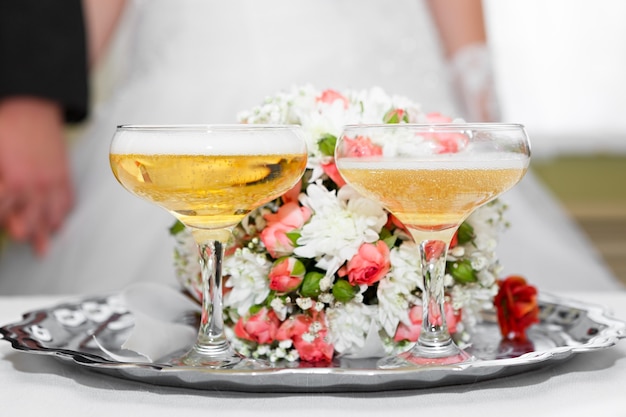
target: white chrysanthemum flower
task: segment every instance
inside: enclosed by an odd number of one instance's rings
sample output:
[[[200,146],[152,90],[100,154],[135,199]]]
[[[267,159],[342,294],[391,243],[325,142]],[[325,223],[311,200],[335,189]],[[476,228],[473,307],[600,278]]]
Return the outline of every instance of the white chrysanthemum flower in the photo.
[[[482,312],[493,308],[493,299],[498,290],[497,285],[489,287],[484,287],[478,284],[469,284],[464,286],[459,285],[452,288],[451,292],[453,308],[463,310],[462,318],[463,322],[467,327],[469,331],[478,323],[482,320]]]
[[[393,336],[397,327],[400,322],[409,323],[408,310],[411,304],[419,303],[419,298],[412,293],[418,288],[423,288],[417,245],[412,241],[405,241],[398,247],[392,249],[390,253],[391,271],[379,283],[377,293],[379,308],[379,321],[382,327],[389,336]]]
[[[326,318],[328,322],[330,338],[331,342],[338,353],[343,353],[351,351],[355,351],[364,347],[366,338],[372,322],[376,314],[376,307],[354,302],[341,303],[334,308],[327,309],[326,314]]]
[[[405,285],[398,285],[397,281],[385,277],[379,282],[377,290],[378,306],[378,319],[382,328],[389,336],[393,336],[397,327],[400,322],[409,323],[408,311],[410,306],[411,292]]]
[[[474,238],[473,243],[478,250],[487,252],[491,252],[495,250],[497,246],[497,240],[493,237],[489,236],[485,233],[483,234],[479,234]]]
[[[174,250],[174,262],[175,272],[180,281],[189,287],[192,287],[191,282],[193,280],[200,281],[201,269],[199,262],[197,245],[190,232],[189,229],[185,228],[174,235],[176,244]]]
[[[476,237],[490,237],[495,239],[501,231],[507,227],[507,223],[504,219],[503,214],[506,208],[506,204],[497,199],[489,203],[480,207],[471,214],[466,221],[473,227]]]
[[[313,211],[311,219],[303,227],[294,252],[297,256],[318,260],[318,267],[328,270],[328,274],[333,274],[340,265],[354,256],[363,243],[377,241],[381,230],[387,220],[387,214],[380,204],[355,194],[347,201],[319,184],[310,184],[307,190],[307,194],[301,196],[301,203]],[[328,265],[333,265],[334,270],[328,269]],[[348,191],[346,186],[341,189]]]
[[[391,271],[390,275],[395,284],[403,287],[408,290],[412,290],[417,287],[423,290],[423,279],[421,275],[421,266],[419,260],[418,246],[412,241],[405,241],[398,248],[393,248],[390,252]]]
[[[225,285],[232,289],[224,296],[224,305],[227,307],[235,308],[239,315],[244,315],[254,305],[262,303],[266,299],[269,294],[269,282],[267,277],[272,264],[264,255],[256,254],[245,248],[243,249],[237,249],[233,255],[225,258],[223,265],[223,274],[230,276]]]

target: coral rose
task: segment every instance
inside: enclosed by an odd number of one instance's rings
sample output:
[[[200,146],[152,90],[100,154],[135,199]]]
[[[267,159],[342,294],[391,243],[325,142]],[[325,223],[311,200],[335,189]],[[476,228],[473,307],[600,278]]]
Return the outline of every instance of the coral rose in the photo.
[[[349,107],[349,100],[344,96],[340,93],[335,90],[327,89],[322,92],[317,98],[317,101],[324,103],[331,104],[338,100],[342,101],[344,110]]]
[[[336,166],[334,159],[330,162],[326,163],[322,163],[321,166],[324,172],[339,188],[344,186],[346,183]]]
[[[302,190],[302,178],[301,178],[296,185],[286,192],[281,196],[281,200],[285,203],[296,202],[298,201],[298,198]]]
[[[450,132],[452,133],[438,133],[430,135],[426,138],[436,144],[438,153],[456,153],[468,143],[468,138],[463,134]],[[439,113],[430,113],[426,115],[427,122],[432,123],[449,123],[453,121],[450,117],[445,116]]]
[[[390,268],[390,251],[386,244],[382,241],[378,241],[375,245],[371,243],[365,243],[361,245],[356,255],[349,260],[346,266],[339,271],[339,275],[344,277],[346,274],[351,285],[360,285],[365,284],[369,286],[377,282],[386,275]]]
[[[292,340],[293,343],[302,361],[311,362],[330,362],[333,356],[334,346],[328,342],[328,329],[326,323],[324,314],[315,312],[312,316],[301,314],[292,316],[281,325],[276,336],[277,340]]]
[[[267,308],[263,307],[255,314],[251,316],[245,321],[244,318],[240,318],[235,326],[234,330],[237,337],[259,343],[264,344],[271,343],[275,340],[278,329],[281,323],[273,310],[268,310]]]
[[[301,228],[310,217],[312,213],[309,208],[301,206],[295,202],[289,202],[282,205],[275,214],[267,214],[263,217],[268,221],[266,226],[261,232],[260,237],[270,255],[275,258],[293,253],[293,242],[287,235],[288,232]]]
[[[382,155],[382,148],[372,142],[370,138],[362,136],[358,136],[353,139],[348,138],[344,138],[343,146],[345,147],[344,152],[346,156],[354,157],[377,156]]]

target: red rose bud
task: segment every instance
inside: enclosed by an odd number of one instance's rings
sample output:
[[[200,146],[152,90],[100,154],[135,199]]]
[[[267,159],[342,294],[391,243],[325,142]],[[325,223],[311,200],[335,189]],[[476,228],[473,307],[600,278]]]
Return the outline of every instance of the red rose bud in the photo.
[[[304,275],[306,271],[302,262],[292,257],[288,257],[277,260],[274,264],[268,275],[270,281],[269,288],[278,292],[283,293],[291,292],[298,288],[303,280]]]
[[[319,272],[313,271],[312,272],[306,273],[300,289],[300,294],[304,297],[317,297],[321,292],[320,285],[320,281],[324,278],[324,274]]]
[[[499,287],[498,293],[494,299],[494,304],[496,308],[497,312],[498,321],[503,338],[523,342],[527,341],[526,331],[533,324],[539,322],[539,309],[537,301],[537,292],[536,288],[528,284],[524,278],[519,276],[510,276],[505,279],[498,281]]]
[[[402,109],[391,109],[384,115],[383,119],[384,123],[393,124],[397,124],[401,122],[409,122],[408,115],[406,111]]]

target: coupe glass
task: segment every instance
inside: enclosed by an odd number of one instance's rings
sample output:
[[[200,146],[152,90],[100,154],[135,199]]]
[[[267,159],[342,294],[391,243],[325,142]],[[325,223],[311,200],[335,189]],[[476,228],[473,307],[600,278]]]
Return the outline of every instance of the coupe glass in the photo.
[[[423,320],[419,339],[412,349],[399,355],[380,359],[378,366],[384,368],[460,363],[472,358],[455,344],[449,333],[444,312],[444,278],[447,252],[450,242],[461,223],[478,207],[488,202],[515,185],[525,174],[530,160],[530,144],[523,126],[515,124],[483,123],[422,125],[412,124],[359,125],[346,126],[337,143],[335,154],[337,168],[345,180],[361,194],[381,203],[404,224],[419,248],[418,256],[421,268],[421,279],[417,284],[422,290]]]
[[[222,262],[225,246],[231,238],[232,229],[252,210],[278,197],[296,184],[304,172],[308,160],[304,136],[299,126],[234,124],[230,125],[188,125],[154,126],[129,125],[119,126],[114,135],[110,150],[110,163],[115,177],[128,191],[165,209],[190,229],[199,249],[203,287],[202,315],[196,344],[178,361],[185,365],[215,368],[256,367],[257,363],[236,353],[225,337],[222,307]]]

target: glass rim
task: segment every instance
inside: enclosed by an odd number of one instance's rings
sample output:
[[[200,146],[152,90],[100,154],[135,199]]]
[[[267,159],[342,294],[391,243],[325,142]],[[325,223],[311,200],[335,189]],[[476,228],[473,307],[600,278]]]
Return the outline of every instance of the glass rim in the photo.
[[[223,131],[250,130],[261,130],[265,129],[272,130],[284,130],[296,128],[301,129],[302,127],[296,124],[257,124],[235,123],[197,124],[123,124],[117,125],[116,130],[124,130],[128,131],[133,130],[156,131],[168,130],[177,131],[202,131],[219,130]]]
[[[423,130],[437,128],[453,130],[524,130],[525,126],[519,123],[499,122],[453,122],[449,123],[376,123],[370,124],[366,123],[360,124],[348,124],[343,127],[344,130],[353,129],[359,129],[373,128],[371,129],[405,127]]]

